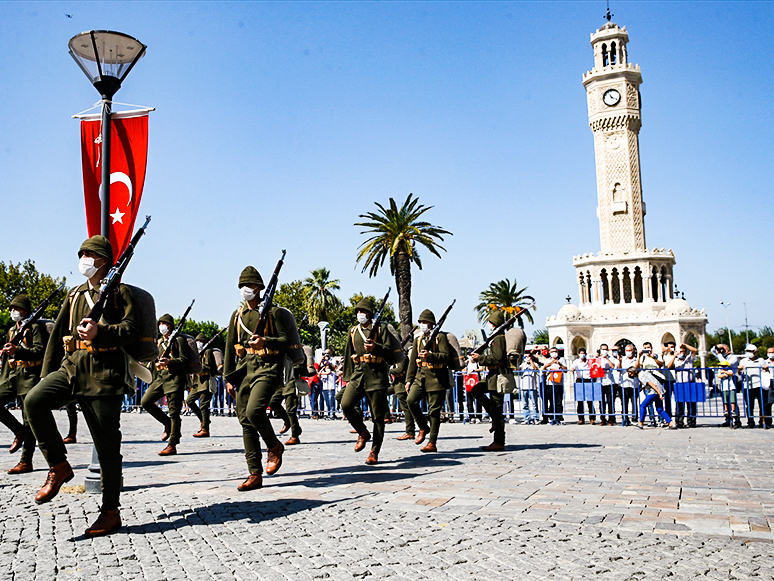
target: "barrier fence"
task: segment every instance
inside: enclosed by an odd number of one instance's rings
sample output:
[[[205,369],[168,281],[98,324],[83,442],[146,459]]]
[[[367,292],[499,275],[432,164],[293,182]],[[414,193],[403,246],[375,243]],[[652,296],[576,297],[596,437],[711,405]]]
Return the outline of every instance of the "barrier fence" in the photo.
[[[640,405],[646,395],[637,379],[627,379],[621,370],[614,370],[614,378],[620,382],[608,384],[601,379],[575,380],[573,371],[563,371],[558,375],[553,371],[515,370],[517,390],[504,396],[504,415],[507,420],[547,423],[562,423],[570,419],[620,424],[635,423],[639,419]],[[687,370],[651,370],[664,377],[661,381],[664,394],[663,407],[667,414],[678,422],[691,424],[698,418],[726,418],[729,422],[754,421],[770,425],[774,391],[771,387],[771,380],[761,382],[761,376],[737,375],[723,385],[717,376],[718,368],[692,368]],[[485,381],[486,372],[471,374],[455,371],[452,376],[452,389],[448,390],[444,410],[444,418],[465,423],[487,420],[488,414],[470,394],[470,377]],[[342,417],[334,398],[313,390],[310,395],[299,397],[298,414],[303,417]],[[211,407],[213,415],[235,415],[235,401],[227,394],[223,377],[217,377],[217,390],[213,395]],[[140,411],[140,401],[147,385],[137,380],[137,393],[124,399],[124,412]],[[399,420],[402,415],[395,397],[391,395],[390,410]],[[654,421],[656,413],[652,405],[646,411],[645,421]],[[337,409],[330,409],[327,402],[332,402]],[[368,414],[364,399],[362,408]]]

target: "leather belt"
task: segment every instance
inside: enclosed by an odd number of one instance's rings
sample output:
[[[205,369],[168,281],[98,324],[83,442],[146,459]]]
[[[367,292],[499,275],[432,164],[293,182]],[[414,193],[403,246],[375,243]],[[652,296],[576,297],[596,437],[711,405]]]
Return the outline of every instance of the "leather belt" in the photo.
[[[64,336],[63,340],[65,351],[69,353],[73,353],[77,350],[87,350],[90,354],[114,351],[120,349],[117,347],[110,347],[102,348],[94,347],[91,341],[83,341],[77,340],[72,336]]]
[[[425,361],[419,360],[417,360],[417,365],[420,367],[426,367],[432,369],[438,369],[443,367],[443,364],[439,363],[430,363]]]
[[[362,363],[380,363],[384,360],[380,357],[368,354],[361,355],[363,356],[354,355],[350,356],[355,364]]]
[[[42,365],[42,360],[37,361],[15,360],[9,360],[8,362],[10,369],[14,369],[17,367],[27,368],[31,368],[36,367]]]
[[[258,355],[262,357],[269,356],[279,355],[281,353],[277,350],[269,349],[264,348],[258,349],[247,347],[245,349],[245,353],[251,354]]]

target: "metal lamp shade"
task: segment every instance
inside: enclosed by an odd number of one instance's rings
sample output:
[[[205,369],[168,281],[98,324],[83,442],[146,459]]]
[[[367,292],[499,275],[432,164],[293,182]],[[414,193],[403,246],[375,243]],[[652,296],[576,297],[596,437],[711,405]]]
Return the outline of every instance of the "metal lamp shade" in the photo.
[[[145,53],[146,45],[131,36],[118,32],[103,30],[96,30],[81,33],[73,37],[69,42],[69,53],[104,98],[110,99],[120,87],[124,79],[137,62]]]

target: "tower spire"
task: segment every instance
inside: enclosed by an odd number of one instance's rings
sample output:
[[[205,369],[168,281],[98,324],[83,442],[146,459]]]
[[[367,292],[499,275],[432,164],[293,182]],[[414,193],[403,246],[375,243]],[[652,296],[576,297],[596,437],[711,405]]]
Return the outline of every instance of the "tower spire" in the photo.
[[[614,15],[615,14],[611,14],[609,6],[609,0],[606,1],[607,7],[607,8],[605,16],[604,16],[609,23]]]

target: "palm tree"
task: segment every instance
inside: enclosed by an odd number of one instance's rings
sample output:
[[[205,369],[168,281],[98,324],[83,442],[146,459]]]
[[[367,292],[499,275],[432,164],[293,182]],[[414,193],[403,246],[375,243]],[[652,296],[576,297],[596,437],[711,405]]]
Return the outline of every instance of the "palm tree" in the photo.
[[[535,300],[532,296],[524,294],[528,287],[517,289],[517,283],[515,278],[512,284],[508,278],[494,283],[490,283],[489,287],[479,295],[480,303],[473,308],[477,312],[479,322],[486,320],[491,312],[497,310],[503,310],[506,314],[506,318],[511,315],[519,308],[528,305]],[[523,315],[528,319],[530,323],[534,322],[531,314],[528,309]],[[519,316],[519,325],[523,326],[521,318]]]
[[[420,217],[432,207],[419,204],[419,200],[410,193],[400,209],[394,199],[390,197],[388,209],[375,201],[379,211],[366,213],[358,216],[368,221],[354,223],[367,229],[360,233],[371,235],[359,248],[357,262],[366,259],[361,272],[369,271],[369,277],[373,277],[388,258],[391,272],[395,279],[399,300],[399,311],[401,331],[404,337],[409,333],[412,326],[411,289],[411,263],[415,263],[421,271],[422,265],[416,246],[421,245],[440,258],[439,250],[447,251],[439,244],[445,234],[453,234],[448,231],[424,221],[419,221]]]
[[[340,289],[339,279],[329,280],[330,273],[329,269],[323,267],[310,271],[311,276],[306,278],[303,283],[303,289],[306,306],[310,316],[310,321],[313,325],[320,321],[328,321],[328,312],[339,304],[339,300],[332,292]]]

